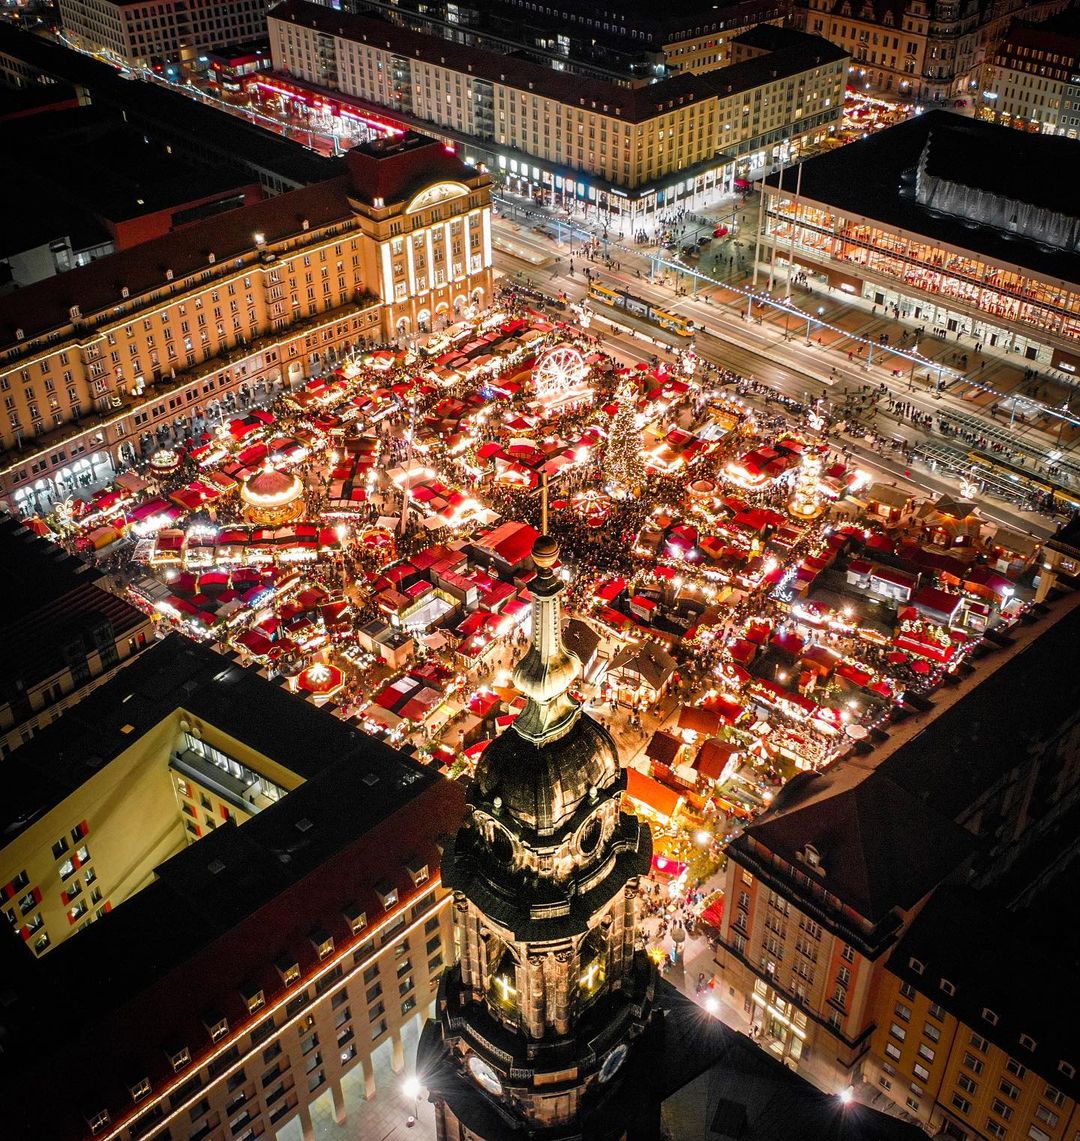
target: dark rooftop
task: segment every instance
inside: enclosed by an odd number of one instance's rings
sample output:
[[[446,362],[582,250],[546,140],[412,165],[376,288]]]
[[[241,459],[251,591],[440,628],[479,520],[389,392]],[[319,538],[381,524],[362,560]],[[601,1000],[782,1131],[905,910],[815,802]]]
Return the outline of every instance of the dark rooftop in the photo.
[[[305,780],[314,779],[330,762],[378,753],[396,761],[398,756],[342,721],[205,646],[174,635],[147,650],[114,680],[93,692],[4,761],[4,795],[0,812],[0,834],[5,844],[39,816],[64,799],[150,729],[180,708],[243,742]]]
[[[915,199],[914,175],[929,136],[934,135],[929,157],[935,174],[968,187],[1076,218],[1078,205],[1072,171],[1076,157],[1075,140],[1024,132],[935,109],[855,142],[802,163],[801,193],[804,198],[831,206],[848,217],[867,218],[949,245],[1074,284],[1080,283],[1080,253],[1053,247],[972,220],[936,212]],[[772,175],[767,182],[776,187],[779,175]]]
[[[172,635],[3,763],[25,771],[48,763],[52,749],[60,753],[63,768],[52,791],[58,799],[77,783],[77,737],[105,721],[84,750],[100,749],[105,763],[115,752],[179,706],[306,777],[304,784],[240,826],[225,824],[160,865],[153,882],[97,922],[37,960],[9,932],[0,936],[0,964],[7,990],[0,1020],[0,1088],[23,1091],[26,1116],[8,1117],[7,1128],[21,1137],[33,1113],[33,1135],[58,1139],[83,1136],[82,1111],[108,1104],[116,1121],[132,1108],[126,1084],[146,1074],[159,1090],[188,1076],[175,1077],[163,1051],[167,1039],[188,1046],[195,1061],[213,1047],[201,1017],[211,1007],[227,1018],[232,1032],[265,1018],[266,1010],[251,1016],[240,995],[245,984],[264,990],[269,1009],[286,989],[273,963],[286,952],[306,976],[319,962],[308,934],[319,927],[333,937],[337,949],[364,942],[386,913],[375,890],[385,880],[398,889],[400,902],[391,912],[403,911],[431,885],[416,889],[406,869],[409,863],[438,867],[438,838],[457,829],[464,806],[461,787],[212,651]],[[350,902],[369,917],[369,929],[353,937],[343,911]],[[80,1063],[65,1074],[63,1097],[46,1096],[65,1057],[78,1055]],[[121,736],[116,723],[118,710],[136,732]],[[70,995],[79,992],[79,1018],[70,1019]]]
[[[1042,1078],[1074,1099],[1080,1098],[1080,1082],[1074,1072],[1080,1069],[1080,1055],[1075,1030],[1080,1014],[1080,993],[1075,984],[1080,968],[1074,923],[1071,941],[1065,942],[1042,928],[1039,908],[1008,912],[991,893],[956,886],[940,889],[913,922],[889,959],[889,969],[970,1027],[1036,1071]],[[1044,910],[1060,915],[1064,901],[1075,899],[1076,874],[1070,884],[1056,884]],[[1075,1069],[1072,1077],[1057,1068],[1062,1060]],[[1020,1035],[1026,1035],[1036,1043],[1033,1049],[1021,1045]],[[1002,971],[1003,964],[1024,964],[1024,970]],[[984,1009],[998,1015],[996,1024],[983,1016]],[[942,986],[943,980],[953,985],[954,994]],[[911,965],[911,959],[922,965],[921,971]]]
[[[197,153],[239,163],[252,173],[269,172],[287,185],[302,186],[334,176],[336,162],[241,118],[228,114],[155,83],[124,80],[114,67],[52,41],[21,30],[5,21],[0,22],[0,50],[57,79],[87,88],[97,106],[115,107],[158,140]]]
[[[388,206],[406,201],[421,188],[441,179],[464,181],[475,179],[480,172],[467,166],[451,151],[435,139],[410,131],[397,135],[380,137],[358,145],[347,153],[344,161],[354,188],[352,197],[371,206],[377,198]]]
[[[36,535],[10,514],[0,513],[0,592],[5,600],[0,620],[0,642],[5,648],[0,666],[0,700],[8,700],[67,666],[67,650],[82,646],[84,653],[94,651],[93,630],[107,623],[117,635],[141,625],[145,620],[136,607],[96,585],[100,575],[53,543]],[[4,803],[10,803],[10,794],[5,787]]]
[[[978,662],[972,690],[933,718],[925,729],[879,759],[874,753],[863,762],[951,819],[960,819],[973,804],[1023,758],[1052,744],[1080,707],[1080,672],[1066,664],[1075,662],[1080,638],[1080,599],[1075,596],[1059,604],[1061,611],[1027,633],[1038,635],[1007,657],[1002,649]]]
[[[79,107],[3,124],[0,128],[0,147],[20,156],[19,170],[59,196],[70,208],[84,207],[105,220],[116,223],[239,190],[257,181],[252,173],[236,163],[222,159],[206,162],[179,154],[123,120],[119,112],[91,107]],[[23,209],[17,211],[14,195],[8,190],[9,212],[25,224],[27,201],[39,202],[36,191],[22,201]]]
[[[747,828],[745,835],[820,882],[821,887],[872,924],[882,923],[896,907],[908,911],[959,866],[972,850],[973,841],[958,825],[881,774],[862,771],[841,761],[820,773],[804,773],[792,779],[776,797],[771,807]],[[816,868],[805,859],[807,844],[816,851],[819,862]]]

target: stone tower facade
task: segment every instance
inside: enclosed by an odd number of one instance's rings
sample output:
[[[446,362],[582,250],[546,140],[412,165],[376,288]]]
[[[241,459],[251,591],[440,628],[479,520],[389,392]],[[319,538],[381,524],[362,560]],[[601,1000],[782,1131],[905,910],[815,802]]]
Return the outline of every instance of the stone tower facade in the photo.
[[[557,1140],[625,1137],[618,1092],[636,1041],[650,1020],[656,971],[638,945],[638,881],[649,869],[652,841],[647,827],[619,809],[626,782],[611,735],[585,713],[570,692],[581,665],[562,643],[560,605],[564,582],[555,569],[559,548],[543,535],[534,546],[533,644],[514,672],[515,685],[529,698],[524,712],[485,752],[468,795],[466,821],[443,855],[443,880],[454,892],[454,920],[459,962],[441,980],[437,1021],[428,1024],[421,1043],[418,1071],[435,1105],[440,1140],[455,1141],[536,1135]]]

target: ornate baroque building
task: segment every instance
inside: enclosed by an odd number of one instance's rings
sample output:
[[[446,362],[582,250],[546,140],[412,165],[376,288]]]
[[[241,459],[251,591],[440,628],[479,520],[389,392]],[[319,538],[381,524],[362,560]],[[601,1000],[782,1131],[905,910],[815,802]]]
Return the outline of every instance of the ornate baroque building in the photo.
[[[453,890],[453,922],[460,962],[443,976],[438,997],[438,1020],[427,1025],[420,1046],[419,1071],[435,1105],[439,1139],[461,1141],[540,1133],[546,1138],[626,1137],[629,1075],[648,1048],[633,1049],[650,1020],[656,982],[655,969],[638,946],[637,884],[649,867],[652,840],[648,828],[619,808],[626,781],[613,740],[569,692],[581,665],[561,640],[560,597],[565,585],[555,569],[559,547],[545,535],[534,546],[533,645],[515,670],[514,682],[529,698],[523,714],[486,750],[468,794],[465,824],[443,854],[443,882]]]

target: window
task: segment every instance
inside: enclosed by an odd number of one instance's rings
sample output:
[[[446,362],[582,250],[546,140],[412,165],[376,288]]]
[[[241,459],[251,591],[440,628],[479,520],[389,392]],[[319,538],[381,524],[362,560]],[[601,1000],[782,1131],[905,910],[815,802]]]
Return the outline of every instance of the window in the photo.
[[[982,1053],[986,1054],[988,1047],[988,1043],[986,1039],[977,1034],[972,1033],[969,1044],[975,1049]]]
[[[973,1094],[977,1092],[978,1085],[971,1076],[965,1073],[961,1073],[957,1078],[957,1085],[966,1092]]]
[[[1058,1062],[1058,1071],[1067,1077],[1071,1079],[1075,1077],[1075,1067],[1071,1064],[1063,1060]]]
[[[999,1099],[995,1099],[992,1103],[992,1111],[1006,1121],[1010,1120],[1013,1114],[1013,1109]]]
[[[999,1122],[991,1118],[987,1120],[986,1130],[992,1137],[999,1138],[1005,1138],[1007,1131],[1006,1127]]]
[[[992,1010],[988,1008],[984,1008],[982,1012],[982,1017],[991,1025],[997,1025],[998,1021],[998,1015]]]
[[[940,982],[940,987],[943,993],[950,996],[955,995],[956,991],[955,985],[949,980],[942,978]]]
[[[1026,1068],[1016,1060],[1010,1057],[1007,1061],[1005,1067],[1006,1071],[1022,1081],[1026,1075]]]
[[[1046,1124],[1052,1128],[1058,1124],[1059,1116],[1044,1105],[1040,1105],[1037,1109],[1035,1115],[1036,1119]]]
[[[976,1074],[981,1074],[983,1067],[983,1062],[974,1055],[969,1052],[965,1052],[964,1061],[964,1065],[970,1069]]]
[[[909,1022],[911,1018],[912,1012],[911,1008],[902,1003],[898,1003],[895,1008],[895,1012],[896,1016],[906,1022]]]
[[[1063,1106],[1065,1100],[1065,1096],[1062,1092],[1051,1086],[1047,1085],[1044,1095],[1044,1097],[1054,1105],[1059,1108]]]
[[[923,1066],[919,1064],[915,1064],[913,1067],[913,1071],[914,1075],[924,1082],[928,1081],[930,1076],[929,1071]]]
[[[149,1094],[151,1089],[151,1084],[149,1078],[143,1078],[129,1087],[131,1095],[134,1102],[138,1102]]]
[[[111,1122],[110,1116],[107,1110],[102,1110],[87,1117],[87,1122],[92,1135],[96,1135],[109,1126]]]
[[[918,1046],[918,1054],[924,1059],[929,1062],[933,1062],[935,1057],[935,1051],[928,1045],[923,1043]]]
[[[893,1043],[891,1041],[885,1045],[885,1053],[897,1061],[901,1058],[901,1051],[899,1047]]]
[[[890,1035],[899,1041],[904,1041],[906,1037],[906,1030],[896,1023],[892,1023],[890,1029]]]
[[[66,837],[62,837],[52,844],[52,854],[54,859],[60,859],[68,850],[68,843]]]
[[[903,982],[899,988],[899,992],[902,997],[910,999],[914,997],[916,992],[914,987],[911,983]]]
[[[967,1099],[963,1097],[958,1093],[953,1093],[951,1100],[951,1105],[961,1113],[966,1114],[970,1112],[971,1106],[971,1102]]]
[[[999,1084],[999,1090],[1009,1098],[1014,1101],[1018,1100],[1020,1093],[1020,1088],[1003,1077]]]
[[[1028,1137],[1033,1141],[1050,1141],[1050,1134],[1040,1129],[1036,1126],[1032,1125],[1029,1130]]]
[[[212,1041],[217,1042],[228,1033],[228,1020],[223,1016],[213,1013],[204,1016],[204,1024]]]

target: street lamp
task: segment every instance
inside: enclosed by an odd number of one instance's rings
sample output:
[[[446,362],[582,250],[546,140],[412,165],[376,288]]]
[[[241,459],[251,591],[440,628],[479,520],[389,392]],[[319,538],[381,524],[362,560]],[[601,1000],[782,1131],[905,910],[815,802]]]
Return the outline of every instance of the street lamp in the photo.
[[[414,1074],[410,1074],[403,1080],[401,1088],[405,1097],[413,1101],[413,1111],[408,1117],[406,1122],[407,1128],[411,1128],[417,1123],[419,1108],[419,1100],[421,1092],[421,1084],[419,1078]]]

